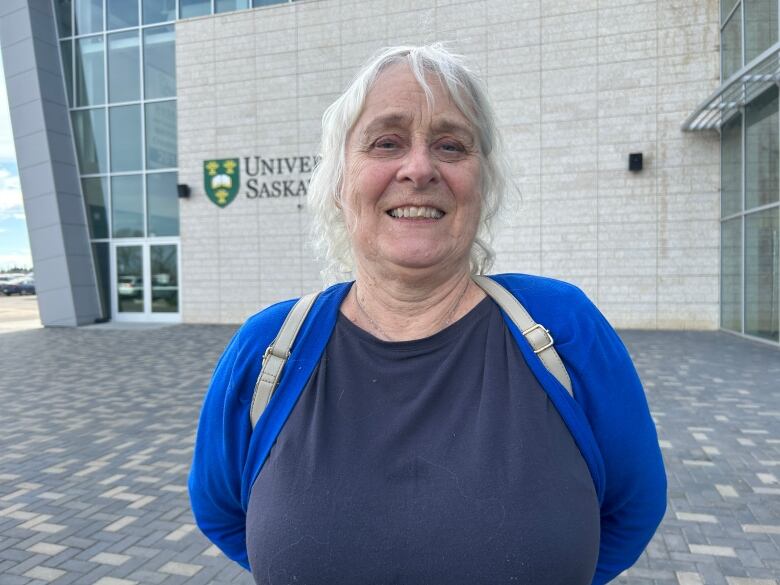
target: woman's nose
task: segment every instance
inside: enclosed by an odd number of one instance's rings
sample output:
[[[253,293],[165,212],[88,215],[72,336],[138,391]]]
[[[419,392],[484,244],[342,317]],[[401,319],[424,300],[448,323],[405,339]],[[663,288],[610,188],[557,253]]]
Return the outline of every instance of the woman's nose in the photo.
[[[415,189],[424,189],[430,184],[438,182],[439,178],[439,172],[435,161],[427,144],[417,144],[412,146],[403,158],[402,163],[398,172],[398,180],[402,182],[408,182],[412,184]]]

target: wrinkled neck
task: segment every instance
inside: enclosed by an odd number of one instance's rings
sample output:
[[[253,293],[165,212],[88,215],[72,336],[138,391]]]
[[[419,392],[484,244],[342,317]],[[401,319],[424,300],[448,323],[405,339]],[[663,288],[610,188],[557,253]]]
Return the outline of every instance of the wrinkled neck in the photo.
[[[434,334],[460,318],[470,310],[484,297],[484,293],[473,283],[467,265],[448,274],[440,271],[432,275],[414,275],[410,278],[400,275],[393,278],[385,278],[368,270],[356,270],[356,281],[341,308],[342,312],[357,325],[375,336],[388,341],[398,341],[424,338]]]

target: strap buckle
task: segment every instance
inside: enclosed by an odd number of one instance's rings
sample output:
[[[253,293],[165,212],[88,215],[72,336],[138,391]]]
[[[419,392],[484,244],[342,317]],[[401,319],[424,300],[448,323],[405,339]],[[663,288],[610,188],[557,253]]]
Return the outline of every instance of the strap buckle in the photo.
[[[540,324],[536,323],[531,327],[524,331],[522,331],[522,334],[527,340],[534,350],[534,353],[537,354],[553,346],[554,342],[553,338],[549,331],[545,327]],[[536,345],[528,336],[537,329],[543,331],[547,339],[542,347],[537,348]]]
[[[283,353],[275,352],[275,348],[274,348],[273,344],[267,347],[263,355],[262,362],[263,366],[266,364],[268,357],[272,355],[279,359],[286,360],[290,357],[290,352]]]

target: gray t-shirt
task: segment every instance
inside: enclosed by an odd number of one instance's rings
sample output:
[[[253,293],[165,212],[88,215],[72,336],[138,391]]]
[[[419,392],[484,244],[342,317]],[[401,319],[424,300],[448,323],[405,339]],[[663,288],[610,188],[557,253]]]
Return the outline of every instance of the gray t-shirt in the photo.
[[[595,569],[599,543],[599,507],[590,473],[570,433],[526,364],[495,303],[487,297],[462,319],[429,338],[406,342],[383,342],[340,315],[325,352],[282,431],[252,489],[247,516],[247,549],[254,579],[258,584],[338,585],[470,585],[508,583],[543,585],[589,585]]]

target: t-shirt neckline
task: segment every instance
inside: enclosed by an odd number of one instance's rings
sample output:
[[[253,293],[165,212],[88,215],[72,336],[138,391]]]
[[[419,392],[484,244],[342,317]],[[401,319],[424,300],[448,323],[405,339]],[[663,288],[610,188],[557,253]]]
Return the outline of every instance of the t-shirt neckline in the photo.
[[[413,340],[391,341],[382,340],[353,322],[345,315],[339,311],[336,327],[343,329],[345,333],[359,338],[364,342],[385,350],[404,351],[427,349],[447,343],[460,335],[473,324],[487,315],[493,303],[488,295],[462,317],[439,331],[430,336]]]

